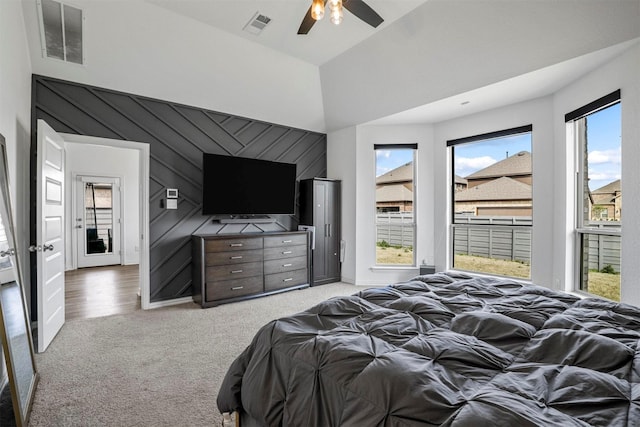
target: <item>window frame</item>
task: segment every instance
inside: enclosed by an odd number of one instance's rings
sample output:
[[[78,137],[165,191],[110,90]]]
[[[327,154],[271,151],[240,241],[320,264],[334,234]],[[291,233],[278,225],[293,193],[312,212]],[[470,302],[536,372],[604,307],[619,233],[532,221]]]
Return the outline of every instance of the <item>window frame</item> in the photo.
[[[417,220],[418,216],[417,201],[417,190],[418,186],[417,182],[418,170],[418,143],[397,143],[395,144],[374,144],[374,175],[373,179],[374,197],[374,204],[373,208],[374,212],[374,251],[376,251],[378,240],[377,200],[375,196],[376,186],[377,154],[378,150],[413,150],[412,155],[412,169],[413,173],[412,180],[412,185],[413,189],[412,196],[412,209],[413,219],[410,225],[413,230],[412,255],[412,264],[386,264],[378,263],[378,256],[374,253],[375,268],[396,268],[400,269],[407,268],[415,268],[417,265]],[[408,224],[402,223],[403,227]]]
[[[570,134],[573,138],[573,144],[575,155],[574,188],[576,192],[575,197],[574,245],[575,255],[573,262],[574,276],[574,282],[571,287],[572,291],[598,297],[606,298],[597,294],[589,292],[585,285],[587,279],[584,274],[585,264],[584,249],[583,245],[584,239],[590,236],[613,236],[622,239],[621,222],[616,226],[604,227],[589,224],[589,220],[585,218],[585,208],[584,204],[585,184],[584,174],[585,170],[585,149],[584,149],[586,129],[582,120],[595,113],[621,103],[621,90],[619,89],[564,115],[565,123],[571,130]],[[587,267],[590,260],[586,259]]]
[[[474,224],[473,226],[483,229],[492,230],[503,230],[508,228],[515,229],[514,227],[526,227],[530,229],[530,241],[531,247],[529,251],[532,255],[533,240],[533,211],[534,207],[533,190],[534,183],[533,168],[533,125],[530,124],[521,126],[450,140],[446,142],[447,147],[450,151],[451,166],[450,183],[450,216],[449,220],[450,236],[448,255],[448,262],[452,269],[477,274],[493,276],[507,277],[519,280],[531,280],[531,274],[532,256],[529,256],[529,276],[526,278],[514,276],[502,276],[498,274],[479,271],[467,270],[455,266],[455,234],[456,228],[463,227],[470,228],[470,226],[456,220],[456,178],[455,163],[456,159],[455,150],[455,146],[471,143],[526,134],[530,134],[531,144],[532,167],[531,170],[532,189],[531,198],[531,207],[532,213],[529,225],[523,224],[518,224],[516,219],[513,224]]]

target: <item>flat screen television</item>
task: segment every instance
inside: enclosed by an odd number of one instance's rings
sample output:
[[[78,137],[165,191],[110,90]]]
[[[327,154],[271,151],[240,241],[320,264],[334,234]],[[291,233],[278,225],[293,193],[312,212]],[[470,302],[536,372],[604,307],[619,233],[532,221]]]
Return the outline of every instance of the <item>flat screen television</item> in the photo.
[[[203,153],[203,206],[202,213],[209,215],[249,215],[294,214],[295,205],[296,164]]]

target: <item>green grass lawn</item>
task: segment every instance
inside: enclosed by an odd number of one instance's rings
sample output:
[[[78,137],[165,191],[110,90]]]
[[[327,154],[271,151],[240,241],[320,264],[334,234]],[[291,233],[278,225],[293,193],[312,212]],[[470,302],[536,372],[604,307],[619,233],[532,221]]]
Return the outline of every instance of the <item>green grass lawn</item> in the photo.
[[[464,270],[511,277],[527,279],[530,278],[530,266],[525,263],[465,255],[456,255],[454,259],[454,268]],[[612,274],[595,271],[589,271],[588,292],[594,295],[600,296],[615,301],[620,301],[620,274]],[[376,249],[376,264],[381,265],[413,265],[413,250],[409,248],[383,247],[378,246]]]

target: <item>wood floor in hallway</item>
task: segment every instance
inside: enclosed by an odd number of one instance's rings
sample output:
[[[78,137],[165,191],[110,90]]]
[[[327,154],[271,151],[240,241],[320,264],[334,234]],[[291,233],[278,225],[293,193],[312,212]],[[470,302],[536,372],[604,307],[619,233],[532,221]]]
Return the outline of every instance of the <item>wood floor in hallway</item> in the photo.
[[[85,268],[65,272],[65,280],[66,320],[99,317],[115,314],[121,314],[133,312],[141,308],[139,292],[139,265],[127,265],[125,266],[112,266]]]

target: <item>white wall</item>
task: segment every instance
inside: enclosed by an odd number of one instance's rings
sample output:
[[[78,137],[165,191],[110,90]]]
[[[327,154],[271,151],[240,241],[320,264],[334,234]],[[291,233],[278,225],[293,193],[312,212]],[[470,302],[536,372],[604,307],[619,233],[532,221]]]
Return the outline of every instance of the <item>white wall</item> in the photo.
[[[342,239],[346,243],[344,260],[342,264],[341,275],[343,281],[350,283],[355,283],[356,273],[356,247],[357,243],[356,226],[356,183],[356,147],[354,143],[356,139],[356,128],[352,127],[327,134],[327,174],[328,178],[341,180],[341,227]]]
[[[634,214],[640,211],[640,118],[640,42],[607,64],[579,79],[574,83],[557,92],[554,97],[554,138],[556,142],[553,153],[557,190],[554,194],[555,206],[553,244],[555,254],[553,268],[554,277],[568,287],[576,281],[571,263],[574,257],[572,229],[575,194],[573,190],[573,179],[564,166],[572,163],[572,151],[570,145],[565,143],[565,128],[564,115],[618,89],[621,89],[622,123],[622,184],[624,196],[624,218],[622,222],[622,231],[621,254],[622,258],[621,275],[621,297],[623,302],[640,305],[640,287],[637,279],[640,275],[640,215]]]
[[[101,1],[75,0],[71,3],[82,8],[86,15],[85,32],[86,66],[80,66],[42,58],[36,0],[24,0],[24,11],[34,73],[184,104],[284,125],[323,132],[324,120],[318,67],[312,65],[194,20],[178,15],[158,6],[143,1],[119,0]]]
[[[533,281],[541,285],[552,287],[553,283],[550,266],[553,261],[553,252],[550,248],[553,237],[553,195],[555,190],[554,167],[553,103],[551,96],[538,99],[508,106],[436,124],[435,129],[435,167],[433,171],[435,175],[435,200],[439,201],[436,205],[435,221],[436,263],[437,271],[451,268],[450,260],[451,248],[449,243],[451,206],[451,194],[450,190],[451,164],[450,151],[446,146],[446,141],[532,124],[532,157],[534,181],[533,186],[533,216],[531,276]]]
[[[13,212],[16,229],[16,236],[19,241],[19,254],[25,281],[29,283],[28,259],[29,233],[29,167],[31,100],[31,68],[26,35],[23,25],[22,7],[18,0],[0,1],[0,56],[1,60],[0,73],[0,132],[5,138],[7,149],[9,176]]]
[[[418,143],[416,182],[416,211],[419,218],[417,226],[416,249],[416,259],[419,264],[423,259],[428,263],[432,263],[434,258],[433,247],[433,188],[432,127],[428,125],[398,126],[376,126],[367,125],[328,133],[328,162],[331,166],[329,175],[343,180],[342,214],[343,222],[343,238],[347,243],[347,256],[343,265],[343,280],[357,284],[387,284],[413,277],[419,270],[415,267],[376,267],[375,252],[376,245],[375,228],[375,157],[374,144],[391,144]]]
[[[65,197],[67,202],[66,211],[65,239],[66,243],[66,270],[71,269],[73,265],[72,244],[77,241],[74,234],[73,221],[75,214],[71,207],[73,196],[74,183],[72,178],[74,175],[113,176],[121,177],[122,229],[123,234],[122,247],[124,258],[124,264],[129,265],[139,263],[139,195],[139,154],[138,150],[68,142],[64,145],[66,149],[66,180],[67,184]]]
[[[374,195],[373,174],[374,162],[373,143],[419,142],[418,179],[418,260],[434,261],[438,271],[451,268],[449,238],[451,158],[445,141],[529,124],[533,125],[532,148],[534,181],[533,188],[532,281],[537,284],[561,290],[570,290],[575,282],[573,253],[575,196],[573,192],[573,147],[566,139],[564,115],[617,89],[622,89],[622,179],[625,197],[625,212],[639,212],[640,205],[640,119],[640,42],[592,73],[576,78],[575,82],[552,95],[431,125],[417,126],[358,126],[355,135],[352,129],[329,133],[329,165],[349,172],[343,174],[343,192],[351,198],[343,204],[344,235],[347,240],[355,241],[355,253],[351,253],[342,271],[354,274],[353,282],[357,284],[376,284],[405,279],[412,271],[390,271],[371,269],[374,264]],[[640,215],[626,214],[622,226],[622,302],[640,305],[640,290],[636,279],[640,274]]]
[[[29,244],[29,207],[28,202],[29,186],[30,108],[30,81],[31,67],[26,36],[23,25],[22,9],[19,0],[2,0],[0,4],[0,132],[5,137],[9,174],[9,180],[15,229],[15,235],[18,245],[18,254],[25,284],[29,283],[28,258],[27,248]],[[7,378],[3,355],[0,347],[0,387]],[[27,303],[30,308],[30,287],[27,285],[26,290]]]

